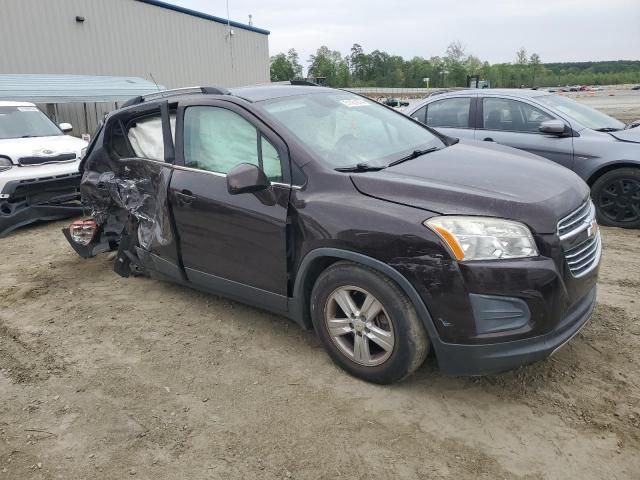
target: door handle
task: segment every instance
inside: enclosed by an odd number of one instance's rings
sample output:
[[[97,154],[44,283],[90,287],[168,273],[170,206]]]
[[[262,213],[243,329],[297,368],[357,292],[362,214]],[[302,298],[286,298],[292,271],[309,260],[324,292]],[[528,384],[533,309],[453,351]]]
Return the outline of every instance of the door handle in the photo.
[[[487,137],[483,139],[483,141],[492,142],[494,142],[494,139],[490,137]]]
[[[180,191],[175,191],[175,195],[177,200],[179,204],[184,205],[191,205],[196,198],[192,193],[191,191],[184,189]]]

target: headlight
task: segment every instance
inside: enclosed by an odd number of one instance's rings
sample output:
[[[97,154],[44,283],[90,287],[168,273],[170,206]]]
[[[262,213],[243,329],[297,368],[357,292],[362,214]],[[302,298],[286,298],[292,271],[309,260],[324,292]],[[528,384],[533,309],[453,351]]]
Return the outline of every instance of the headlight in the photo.
[[[523,258],[537,256],[538,252],[534,240],[528,227],[518,222],[487,217],[459,216],[438,216],[425,221],[424,225],[430,228],[438,234],[451,250],[457,260],[485,260]]]
[[[79,158],[82,159],[85,157],[87,150],[88,147],[85,147],[81,149],[80,156]]]
[[[10,159],[5,157],[0,157],[0,172],[3,171],[10,169],[12,166],[13,165]]]

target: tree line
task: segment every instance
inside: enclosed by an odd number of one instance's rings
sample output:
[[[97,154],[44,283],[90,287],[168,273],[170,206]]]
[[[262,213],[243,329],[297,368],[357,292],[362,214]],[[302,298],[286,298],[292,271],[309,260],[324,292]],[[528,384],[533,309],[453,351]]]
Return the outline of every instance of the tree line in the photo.
[[[378,50],[366,53],[360,44],[354,44],[347,55],[322,45],[308,60],[308,78],[326,78],[326,84],[335,87],[426,87],[428,78],[430,87],[462,87],[467,85],[467,76],[477,75],[483,80],[488,80],[492,87],[533,87],[579,85],[604,85],[628,83],[640,83],[640,61],[567,62],[563,63],[543,63],[539,55],[533,51],[530,55],[524,47],[517,50],[513,62],[492,64],[466,52],[464,45],[456,41],[448,46],[444,55],[427,58],[416,56],[409,60]],[[271,81],[282,81],[303,78],[303,69],[297,51],[292,48],[286,53],[280,53],[271,57]]]

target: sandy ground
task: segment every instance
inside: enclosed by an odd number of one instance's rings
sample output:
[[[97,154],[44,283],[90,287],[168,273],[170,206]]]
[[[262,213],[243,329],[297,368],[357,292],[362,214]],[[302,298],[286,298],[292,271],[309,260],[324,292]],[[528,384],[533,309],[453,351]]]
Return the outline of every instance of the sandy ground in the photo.
[[[432,357],[406,382],[388,387],[374,386],[347,376],[332,364],[313,334],[280,317],[174,285],[141,278],[122,279],[113,272],[107,253],[85,261],[73,252],[59,230],[66,221],[21,229],[0,240],[0,459],[0,479],[245,479],[392,479],[502,479],[639,479],[640,472],[640,232],[603,228],[604,250],[597,309],[590,323],[574,340],[548,360],[501,375],[478,378],[451,378],[440,375]],[[610,108],[619,103],[608,99]]]
[[[112,272],[107,253],[86,261],[74,254],[59,231],[63,222],[25,228],[1,240],[0,297],[0,479],[154,478],[159,479],[239,478],[405,478],[409,479],[542,478],[638,478],[640,455],[640,232],[603,228],[605,248],[598,304],[593,320],[570,344],[546,361],[505,374],[481,378],[448,378],[439,374],[432,358],[409,380],[391,387],[374,386],[350,377],[333,366],[314,335],[277,316],[174,285],[143,278],[123,279]]]

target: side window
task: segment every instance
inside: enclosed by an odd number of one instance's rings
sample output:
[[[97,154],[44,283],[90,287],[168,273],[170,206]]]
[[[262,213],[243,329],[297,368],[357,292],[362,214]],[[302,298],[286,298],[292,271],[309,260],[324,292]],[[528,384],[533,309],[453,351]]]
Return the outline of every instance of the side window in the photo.
[[[265,138],[261,135],[262,164],[262,168],[269,180],[274,181],[282,181],[282,170],[281,161],[275,147]]]
[[[134,156],[164,162],[164,142],[161,117],[159,113],[140,118],[130,122],[127,126],[127,139]],[[170,120],[172,135],[175,141],[175,113],[170,113]],[[120,148],[125,149],[123,145],[119,146],[113,145],[116,149]]]
[[[429,104],[427,107],[426,118],[426,124],[432,127],[442,127],[465,128],[469,128],[469,116],[471,101],[471,97],[453,98],[440,100]]]
[[[552,119],[552,117],[535,107],[520,101],[500,98],[483,98],[483,124],[485,129],[495,130],[525,132],[537,133],[541,122]]]
[[[420,122],[425,123],[425,119],[427,107],[423,106],[411,115],[411,118]]]
[[[282,179],[281,161],[275,148],[260,133],[253,125],[239,115],[229,110],[216,107],[197,106],[187,108],[184,117],[184,152],[185,166],[217,173],[227,174],[234,166],[240,163],[251,163],[263,169],[270,180],[277,181]]]

